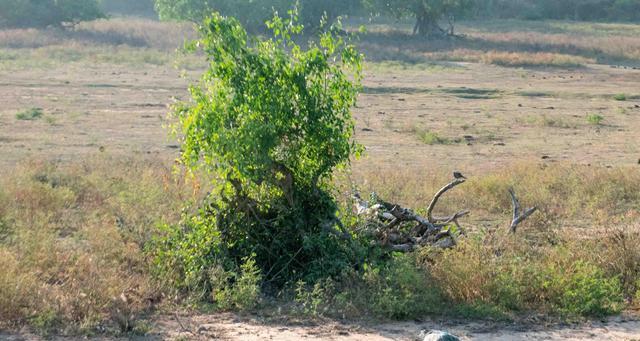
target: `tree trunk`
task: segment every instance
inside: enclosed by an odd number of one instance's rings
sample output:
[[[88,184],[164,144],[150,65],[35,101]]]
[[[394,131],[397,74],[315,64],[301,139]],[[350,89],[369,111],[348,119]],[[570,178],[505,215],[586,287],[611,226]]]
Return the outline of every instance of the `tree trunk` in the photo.
[[[431,16],[427,14],[421,14],[416,16],[416,23],[413,30],[413,35],[418,35],[422,37],[433,37],[442,36],[446,33],[438,24],[436,19]]]

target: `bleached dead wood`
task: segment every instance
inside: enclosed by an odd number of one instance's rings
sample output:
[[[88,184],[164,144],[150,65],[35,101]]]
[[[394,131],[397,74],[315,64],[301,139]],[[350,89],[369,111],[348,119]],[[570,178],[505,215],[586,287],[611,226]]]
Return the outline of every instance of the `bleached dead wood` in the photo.
[[[456,177],[455,179],[440,189],[433,197],[427,209],[426,217],[421,216],[410,209],[394,203],[387,202],[374,195],[376,203],[370,203],[363,200],[358,194],[354,194],[354,207],[357,215],[367,215],[369,220],[375,227],[373,233],[380,244],[393,251],[404,252],[410,252],[419,246],[429,245],[441,248],[450,248],[456,246],[456,237],[449,228],[453,223],[461,233],[462,231],[458,220],[468,215],[471,211],[465,210],[459,211],[450,216],[444,217],[433,217],[433,212],[440,198],[448,191],[466,182],[465,178]],[[510,232],[515,233],[518,225],[536,211],[536,207],[529,208],[523,211],[513,189],[509,190],[514,207],[513,218],[510,225]]]
[[[510,187],[509,192],[511,196],[513,207],[513,217],[512,221],[510,225],[510,229],[512,233],[515,233],[518,225],[527,218],[534,213],[538,209],[535,206],[527,209],[523,212],[521,212],[521,206],[519,201],[516,196],[515,191]]]

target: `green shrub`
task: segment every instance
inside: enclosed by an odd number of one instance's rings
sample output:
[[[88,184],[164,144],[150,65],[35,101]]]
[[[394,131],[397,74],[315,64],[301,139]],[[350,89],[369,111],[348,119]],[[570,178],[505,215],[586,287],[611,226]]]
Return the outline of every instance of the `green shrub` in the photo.
[[[331,309],[341,310],[339,307],[334,306],[334,298],[337,293],[334,282],[330,277],[316,282],[311,288],[302,280],[297,282],[295,289],[295,302],[300,305],[301,312],[305,315],[312,316],[320,316],[327,313],[331,313]]]
[[[212,289],[211,297],[214,304],[219,308],[224,310],[233,309],[244,311],[250,310],[258,304],[261,293],[260,288],[262,277],[258,268],[253,258],[246,258],[241,265],[239,271],[235,272],[226,271],[220,266],[214,266],[209,273]]]
[[[378,268],[370,267],[364,270],[363,279],[369,289],[370,307],[377,315],[395,319],[416,318],[427,314],[431,314],[442,311],[442,301],[439,290],[435,288],[426,273],[416,265],[411,255],[398,254],[393,256],[392,260]]]
[[[105,17],[100,8],[97,0],[0,0],[0,27],[38,27],[74,25],[81,21],[87,21]]]
[[[250,38],[237,20],[216,14],[205,20],[200,29],[200,39],[189,46],[189,50],[201,49],[208,57],[209,67],[198,84],[190,87],[192,101],[175,105],[173,113],[177,120],[173,131],[180,131],[182,138],[182,161],[190,172],[211,174],[211,181],[205,184],[210,193],[196,214],[185,216],[181,225],[165,227],[164,236],[151,244],[150,251],[155,254],[160,277],[169,279],[181,289],[207,291],[212,287],[206,272],[217,263],[227,271],[233,271],[245,259],[252,257],[265,279],[276,285],[294,282],[301,278],[311,281],[338,274],[354,262],[358,248],[336,217],[338,207],[332,195],[331,175],[335,168],[346,166],[350,157],[361,150],[352,140],[354,125],[350,110],[355,104],[361,80],[361,56],[353,47],[329,30],[305,50],[292,41],[292,37],[303,29],[295,23],[297,15],[292,11],[290,20],[276,16],[268,23],[275,35],[271,38]]]
[[[618,94],[614,95],[614,99],[618,101],[625,101],[627,100],[627,96],[626,95],[621,93],[622,94]]]
[[[450,144],[454,142],[448,138],[441,136],[437,132],[433,132],[428,130],[421,129],[417,129],[416,134],[421,141],[426,144],[430,145],[445,144]]]
[[[544,283],[545,286],[555,286],[560,293],[555,303],[560,311],[569,315],[586,316],[604,316],[619,313],[624,305],[621,285],[618,278],[606,278],[602,270],[591,264],[578,260],[571,271],[567,271],[567,269],[562,269],[554,276]]]
[[[437,282],[433,281],[426,271],[416,264],[414,254],[393,254],[390,259],[365,264],[361,271],[349,273],[340,278],[336,285],[337,290],[326,291],[327,286],[323,286],[324,290],[314,289],[310,297],[316,300],[315,306],[321,306],[323,312],[328,312],[336,316],[371,316],[396,319],[419,318],[426,315],[441,314],[447,311],[446,303]]]
[[[40,108],[32,108],[25,110],[16,114],[16,119],[21,120],[36,120],[42,117],[43,115],[43,110]]]
[[[603,123],[604,118],[602,115],[598,114],[588,114],[587,117],[587,122],[590,124],[595,125],[599,125]]]

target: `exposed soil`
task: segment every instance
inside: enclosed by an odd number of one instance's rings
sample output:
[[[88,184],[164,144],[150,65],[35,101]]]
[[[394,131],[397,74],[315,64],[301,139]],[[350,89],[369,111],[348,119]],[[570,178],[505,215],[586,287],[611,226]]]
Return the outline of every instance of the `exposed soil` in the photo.
[[[519,69],[467,63],[449,63],[442,69],[372,69],[367,72],[364,91],[355,114],[357,125],[356,138],[367,147],[366,157],[355,165],[355,169],[387,165],[421,168],[428,162],[429,168],[464,169],[470,172],[494,169],[515,160],[537,160],[541,162],[565,162],[612,166],[637,164],[640,158],[640,88],[640,70],[613,68],[596,64],[572,70],[556,69]],[[90,65],[75,63],[48,69],[0,71],[0,167],[7,167],[27,158],[65,160],[90,156],[99,152],[158,155],[171,161],[178,153],[176,142],[167,138],[166,113],[174,98],[187,99],[187,81],[178,77],[179,72],[168,66],[146,66],[139,68],[102,64]],[[17,120],[16,113],[32,107],[44,108],[44,118],[32,121]],[[448,143],[429,145],[420,140],[418,131],[429,131],[447,139]],[[587,119],[588,114],[602,115],[602,124],[590,124]],[[627,101],[615,101],[614,94],[627,94]]]
[[[458,336],[463,340],[608,340],[624,341],[640,340],[640,321],[629,317],[618,317],[605,321],[591,322],[574,325],[560,325],[550,326],[531,324],[510,324],[486,322],[458,323],[429,321],[421,322],[399,322],[379,324],[346,324],[329,320],[321,320],[313,322],[280,321],[274,322],[254,317],[242,317],[231,314],[215,314],[217,315],[177,316],[159,316],[153,321],[151,334],[144,336],[132,336],[124,338],[97,337],[92,339],[99,340],[195,340],[278,340],[286,341],[309,340],[374,341],[393,340],[419,340],[420,331],[444,330]],[[0,339],[10,341],[29,340],[42,340],[42,338],[25,332],[18,334],[0,334]],[[79,337],[71,338],[57,337],[52,340],[68,340],[85,339]]]

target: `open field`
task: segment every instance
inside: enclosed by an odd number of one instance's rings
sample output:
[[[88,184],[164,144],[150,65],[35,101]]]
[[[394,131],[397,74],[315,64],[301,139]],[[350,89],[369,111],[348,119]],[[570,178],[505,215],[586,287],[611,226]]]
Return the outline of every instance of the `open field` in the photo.
[[[225,316],[192,315],[182,319],[197,331],[195,336],[171,316],[153,312],[154,304],[162,300],[145,269],[144,245],[159,222],[176,222],[180,217],[180,204],[201,199],[201,183],[173,177],[171,167],[180,150],[179,142],[167,137],[167,107],[177,99],[188,99],[187,85],[204,69],[202,60],[177,55],[175,50],[192,31],[189,27],[130,18],[82,24],[76,32],[21,30],[0,31],[0,173],[0,263],[23,287],[0,277],[0,288],[46,288],[43,295],[52,304],[26,299],[21,306],[40,311],[29,323],[45,330],[59,319],[77,324],[80,331],[88,334],[105,319],[115,320],[128,332],[133,315],[154,320],[134,331],[170,338],[219,336],[237,340],[250,333],[270,337],[356,339],[409,339],[421,328],[452,328],[468,339],[504,339],[506,333],[511,337],[548,339],[593,338],[606,331],[608,339],[638,339],[637,322],[614,321],[611,325],[589,324],[571,329],[551,328],[525,335],[516,331],[486,330],[472,324],[394,324],[374,328],[334,325],[303,330],[286,322],[272,325]],[[630,242],[639,241],[640,208],[640,25],[500,21],[462,23],[459,30],[466,37],[432,43],[406,36],[383,25],[372,25],[359,44],[366,56],[364,87],[355,113],[356,139],[366,147],[365,157],[353,162],[352,173],[341,185],[357,185],[364,191],[376,190],[384,197],[418,209],[426,206],[433,192],[448,180],[452,170],[462,170],[470,179],[468,184],[446,196],[441,207],[442,213],[469,207],[474,213],[461,224],[466,230],[502,229],[509,218],[510,202],[504,190],[514,184],[523,201],[540,206],[542,212],[522,226],[528,232],[553,230],[572,241],[569,251],[613,271],[621,270],[628,309],[639,306],[632,294],[639,290],[638,250],[632,246],[591,255],[592,239],[608,239],[610,231],[624,231]],[[22,313],[2,310],[3,296],[0,291],[0,314],[14,314],[18,325],[23,322]],[[5,232],[5,221],[17,224],[16,234]],[[470,289],[462,301],[484,295]],[[20,241],[5,248],[4,240]],[[14,296],[29,296],[16,289]],[[37,269],[25,274],[22,268]]]
[[[579,67],[503,67],[491,64],[443,61],[432,62],[404,61],[402,53],[407,51],[401,43],[397,50],[387,45],[384,56],[371,52],[364,83],[364,89],[356,114],[358,129],[357,137],[367,148],[367,163],[402,164],[419,167],[427,160],[432,169],[449,169],[488,170],[514,160],[539,160],[547,155],[547,162],[566,162],[608,166],[637,164],[640,152],[640,141],[636,138],[640,123],[640,70],[600,64],[589,64]],[[75,38],[43,38],[36,32],[0,32],[0,69],[2,96],[0,123],[2,127],[2,164],[5,168],[30,157],[69,158],[96,153],[100,147],[111,153],[152,153],[170,160],[177,154],[162,125],[167,109],[173,98],[186,98],[186,80],[179,78],[181,66],[197,70],[201,64],[196,60],[183,60],[178,69],[174,68],[175,50],[187,30],[178,28],[166,28],[166,24],[134,23],[131,30],[125,22],[90,25],[80,41]],[[19,120],[16,114],[34,107],[42,108],[45,116],[38,120]],[[10,36],[18,34],[44,40],[21,45]],[[497,52],[518,59],[520,48],[504,48]],[[373,37],[362,42],[365,54],[379,38]],[[425,142],[420,136],[426,132],[443,138]],[[602,122],[589,122],[589,115],[602,115]],[[627,49],[640,49],[640,40],[634,45],[625,44]],[[531,32],[531,40],[544,40]],[[482,46],[473,52],[492,48]]]

